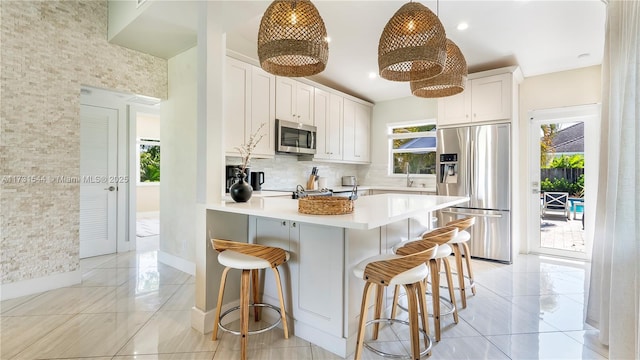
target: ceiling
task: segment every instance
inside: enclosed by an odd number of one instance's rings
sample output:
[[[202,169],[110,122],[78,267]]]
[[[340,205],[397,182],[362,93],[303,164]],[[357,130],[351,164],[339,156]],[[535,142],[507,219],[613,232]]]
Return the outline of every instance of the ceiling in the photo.
[[[525,77],[532,76],[602,64],[606,7],[600,0],[530,0],[472,1],[442,0],[420,2],[438,14],[450,39],[458,45],[466,58],[470,73],[504,66],[519,65]],[[369,74],[377,74],[377,48],[380,35],[387,21],[407,1],[332,1],[314,0],[330,36],[329,59],[325,71],[310,78],[315,81],[367,100],[375,102],[411,96],[408,83],[393,82],[377,77],[371,78]],[[116,43],[168,59],[194,45],[198,14],[203,9],[196,1],[149,1],[148,7],[131,25],[118,35]],[[271,1],[209,1],[222,16],[227,35],[227,48],[257,60],[256,42],[260,18]],[[456,27],[461,22],[466,22],[469,28],[460,32]],[[170,37],[167,30],[178,32],[181,36]],[[156,43],[150,41],[151,37],[163,40]],[[185,40],[185,33],[194,34]]]

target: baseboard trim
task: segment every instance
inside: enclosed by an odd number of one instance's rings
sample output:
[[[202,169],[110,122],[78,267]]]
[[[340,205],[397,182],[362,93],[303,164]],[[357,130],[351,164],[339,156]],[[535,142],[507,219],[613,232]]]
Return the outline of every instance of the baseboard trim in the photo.
[[[191,312],[191,323],[193,328],[203,334],[207,334],[212,332],[214,324],[215,316],[215,309],[205,312],[194,306]],[[225,318],[225,324],[228,320],[230,322],[232,321],[239,320],[239,311],[234,311],[229,314]],[[224,304],[222,307],[221,312],[225,312],[227,310],[231,308],[239,305],[239,301],[235,300],[228,304]]]
[[[169,266],[173,267],[190,275],[195,276],[196,271],[196,267],[195,263],[176,256],[159,250],[158,253],[158,261]]]
[[[69,272],[63,273],[32,279],[10,283],[0,285],[0,300],[4,300],[11,299],[47,291],[78,284],[82,282],[82,274],[80,270],[76,270]]]

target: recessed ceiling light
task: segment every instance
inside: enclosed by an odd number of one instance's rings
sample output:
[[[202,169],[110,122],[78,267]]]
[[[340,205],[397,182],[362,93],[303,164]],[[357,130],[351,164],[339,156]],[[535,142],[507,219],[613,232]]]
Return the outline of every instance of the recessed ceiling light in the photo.
[[[462,22],[457,25],[457,30],[461,31],[466,30],[469,26],[466,22]]]
[[[590,57],[590,54],[588,53],[583,53],[578,55],[578,59],[584,59]]]
[[[375,72],[370,72],[369,74],[369,78],[372,79],[374,79],[378,77],[378,74]]]

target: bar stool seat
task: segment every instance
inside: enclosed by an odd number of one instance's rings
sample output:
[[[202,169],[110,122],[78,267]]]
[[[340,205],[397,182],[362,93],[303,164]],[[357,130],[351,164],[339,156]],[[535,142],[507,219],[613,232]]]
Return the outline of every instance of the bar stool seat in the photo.
[[[219,329],[237,335],[241,335],[241,359],[245,360],[247,356],[247,349],[248,335],[259,333],[272,329],[281,323],[284,331],[284,338],[288,339],[288,329],[281,282],[277,267],[289,260],[290,256],[288,252],[280,248],[216,239],[212,239],[211,242],[215,250],[219,251],[218,262],[225,267],[221,279],[216,310],[212,340],[216,341]],[[279,299],[279,308],[269,304],[261,303],[258,291],[258,270],[271,268],[276,280]],[[241,281],[240,304],[228,310],[221,314],[222,306],[227,275],[231,269],[242,270]],[[259,322],[260,314],[259,308],[266,307],[271,309],[279,314],[279,319],[274,323],[261,329],[249,331],[249,307],[254,307],[254,319]],[[223,325],[221,320],[229,313],[240,310],[240,331],[234,331],[227,328]],[[250,283],[253,283],[253,303],[249,304],[250,290]]]
[[[384,254],[369,258],[356,265],[353,270],[355,276],[364,279],[366,283],[363,292],[356,349],[354,360],[361,360],[362,352],[364,347],[383,357],[403,357],[401,355],[386,353],[376,349],[364,342],[365,327],[373,324],[373,340],[377,339],[380,322],[401,323],[409,326],[411,335],[411,359],[417,359],[431,352],[432,343],[428,335],[428,328],[424,281],[425,277],[430,273],[426,263],[437,250],[438,245],[433,244],[425,248],[418,249],[413,253],[408,255]],[[381,318],[383,294],[386,286],[403,286],[408,294],[409,310],[409,322],[391,318]],[[377,287],[374,313],[374,319],[366,321],[369,297],[372,286]],[[424,338],[424,350],[420,351],[420,332]],[[419,316],[422,323],[422,330],[418,324]]]
[[[429,270],[426,264],[422,264],[399,274],[393,277],[388,286],[401,285],[415,282],[416,279],[420,280],[425,278],[429,274]],[[376,261],[380,261],[401,258],[402,256],[394,254],[382,254],[380,255],[374,256],[364,260],[356,265],[353,270],[354,275],[359,278],[363,278],[366,266],[370,263]]]
[[[218,262],[223,266],[232,268],[237,269],[267,269],[271,267],[270,261],[257,257],[230,250],[226,251],[222,252],[218,255]],[[289,261],[290,255],[287,251],[285,261]]]
[[[455,237],[450,241],[449,240],[449,244],[456,244],[469,241],[471,237],[470,233],[468,231],[464,230],[460,231],[459,231],[457,236]],[[454,225],[450,225],[448,226],[452,226]]]

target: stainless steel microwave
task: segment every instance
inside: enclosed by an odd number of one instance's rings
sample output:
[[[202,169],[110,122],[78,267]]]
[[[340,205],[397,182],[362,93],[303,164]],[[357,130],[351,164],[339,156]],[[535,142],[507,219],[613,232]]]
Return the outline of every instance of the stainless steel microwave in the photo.
[[[317,130],[315,126],[281,120],[276,120],[276,151],[278,152],[300,154],[316,154],[316,134]]]

